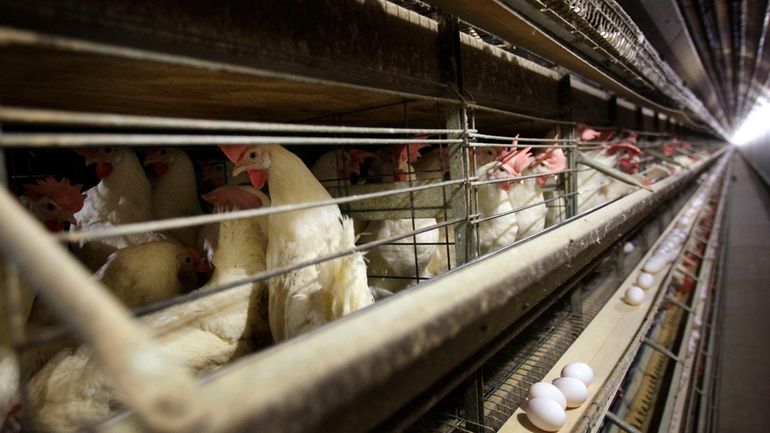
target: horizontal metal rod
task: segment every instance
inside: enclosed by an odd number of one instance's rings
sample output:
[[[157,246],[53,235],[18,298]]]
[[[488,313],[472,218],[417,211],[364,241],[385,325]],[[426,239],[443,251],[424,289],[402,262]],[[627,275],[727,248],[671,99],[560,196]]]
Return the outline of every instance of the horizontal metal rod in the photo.
[[[463,130],[412,128],[355,127],[343,126],[317,125],[259,122],[230,121],[198,119],[140,116],[117,114],[109,114],[90,112],[78,112],[23,108],[6,106],[0,108],[0,122],[42,125],[60,125],[95,126],[106,128],[120,128],[175,129],[215,131],[285,132],[302,133],[367,134],[426,134],[430,135],[449,134],[463,134]]]
[[[484,106],[471,102],[466,101],[465,105],[468,109],[488,112],[500,114],[520,119],[541,121],[556,125],[577,125],[574,121],[559,120],[552,118],[535,116],[517,113],[511,111]]]
[[[172,229],[215,223],[226,221],[257,217],[308,209],[354,202],[367,199],[379,198],[394,195],[425,190],[464,183],[466,180],[452,180],[454,181],[432,182],[417,186],[357,195],[332,199],[268,207],[230,212],[176,218],[120,225],[106,229],[65,232],[60,232],[55,235],[56,240],[67,242],[77,242],[88,240],[108,238],[157,231],[164,231]]]
[[[473,148],[489,148],[487,147],[496,148],[500,148],[509,147],[512,145],[510,143],[506,144],[502,143],[494,143],[474,142],[468,143],[468,147]],[[527,147],[538,148],[552,148],[555,146],[553,144],[549,145],[545,145],[535,144],[532,145],[526,144]],[[558,147],[567,149],[578,148],[574,145],[560,145]],[[522,143],[519,143],[519,146],[522,146]]]
[[[547,142],[568,143],[575,142],[575,139],[567,139],[545,138],[534,138],[519,136],[504,136],[484,134],[474,132],[470,131],[469,138],[479,138],[486,139],[503,140],[510,141],[517,140],[521,142]]]
[[[499,213],[494,215],[481,218],[477,218],[470,221],[471,224],[478,224],[490,220],[500,218],[507,215],[514,214],[527,209],[537,206],[555,201],[574,195],[579,194],[576,192],[571,192],[573,193],[562,194],[558,196],[535,203],[521,207],[513,209],[509,211]]]
[[[463,143],[463,139],[439,139],[389,138],[384,139],[370,138],[301,137],[268,136],[222,135],[191,135],[169,134],[116,134],[96,133],[92,134],[72,133],[5,133],[0,135],[0,146],[7,147],[77,147],[100,146],[208,146],[234,144],[246,144],[250,145],[263,144],[310,145],[386,145],[416,143],[449,144]]]
[[[478,179],[478,176],[469,179],[472,186],[478,186],[491,184],[506,183],[516,182],[522,180],[531,179],[540,177],[545,176],[554,176],[559,174],[575,172],[588,171],[592,171],[593,169],[590,168],[586,169],[567,169],[559,171],[556,171],[545,174],[537,174],[521,176],[518,176],[514,178],[487,180],[481,181],[472,179]]]
[[[234,430],[300,432],[321,431],[367,431],[456,367],[570,278],[626,232],[696,177],[705,165],[655,183],[655,194],[638,191],[540,236],[541,242],[527,242],[475,262],[457,268],[420,285],[418,289],[405,291],[304,335],[242,360],[235,365],[221,370],[205,380],[203,396],[211,406],[210,428],[213,432]],[[100,431],[137,431],[134,417],[129,414],[96,428]]]

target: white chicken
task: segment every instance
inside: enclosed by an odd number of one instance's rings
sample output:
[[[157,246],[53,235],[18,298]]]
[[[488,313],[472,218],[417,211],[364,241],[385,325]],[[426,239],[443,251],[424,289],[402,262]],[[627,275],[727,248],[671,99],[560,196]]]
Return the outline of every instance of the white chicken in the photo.
[[[416,274],[425,279],[431,276],[426,269],[438,246],[439,232],[435,229],[373,248],[366,254],[369,286],[378,293],[395,293],[417,282]],[[408,152],[405,144],[381,152],[378,166],[373,174],[381,176],[385,182],[413,180],[417,180],[409,163],[419,158],[419,149],[425,145],[411,145]],[[406,219],[382,220],[371,220],[362,232],[359,243],[363,244],[405,234],[417,230],[423,229],[436,224],[436,218],[408,218]]]
[[[426,268],[426,274],[431,275],[439,275],[456,266],[456,257],[454,228],[450,226],[439,229],[438,244]],[[449,174],[448,159],[448,152],[446,148],[432,150],[426,154],[414,164],[415,169],[418,180],[443,178],[447,179]],[[499,147],[479,147],[472,150],[476,167],[480,167],[495,161],[506,149]],[[444,222],[443,218],[437,218],[437,222]],[[480,169],[476,169],[476,174],[481,173]]]
[[[227,363],[268,343],[270,338],[267,315],[267,295],[263,281],[245,284],[183,304],[177,305],[141,318],[140,325],[151,332],[177,363],[191,373],[199,374]],[[93,359],[89,348],[84,347],[65,349],[51,360],[29,383],[31,408],[38,430],[50,432],[65,432],[106,417],[120,408],[115,403],[121,397]],[[220,224],[218,248],[214,256],[215,273],[202,290],[243,279],[265,271],[265,236],[258,219],[224,221]],[[267,197],[249,187],[225,186],[203,196],[219,209],[246,209],[270,204]]]
[[[197,272],[207,272],[201,258],[193,248],[183,246],[175,241],[154,241],[121,249],[112,254],[107,261],[94,275],[94,279],[102,283],[129,308],[145,305],[174,297],[197,288]]]
[[[96,164],[97,175],[101,180],[97,185],[87,191],[84,207],[75,215],[77,223],[74,229],[83,230],[92,230],[110,227],[115,225],[147,221],[152,219],[152,205],[150,184],[134,152],[129,149],[105,147],[97,149],[84,149],[79,151],[86,159],[86,165]],[[162,236],[156,233],[143,233],[132,235],[87,241],[75,246],[75,253],[87,267],[94,271],[98,270],[112,253],[118,249],[151,241],[161,240]]]
[[[355,253],[313,265],[306,266],[270,279],[268,283],[269,291],[269,322],[274,341],[279,342],[309,331],[344,315],[372,304],[374,300],[366,281],[366,267],[362,253]],[[268,245],[266,255],[267,269],[277,269],[355,248],[355,236],[352,221],[342,215],[337,205],[271,215],[268,219]],[[332,199],[330,195],[296,155],[277,144],[249,146],[220,146],[228,158],[235,164],[234,175],[246,171],[254,188],[261,189],[268,181],[273,206]]]
[[[54,232],[63,230],[66,223],[75,224],[74,215],[82,206],[85,198],[81,193],[81,185],[71,185],[69,179],[65,178],[58,182],[52,177],[37,180],[35,184],[24,185],[24,193],[19,199],[35,218],[44,224],[48,230]],[[6,415],[8,415],[17,398],[19,378],[19,369],[11,347],[10,325],[6,320],[10,318],[7,313],[6,296],[0,296],[0,428]],[[20,313],[22,320],[26,321],[31,313],[36,293],[25,285],[21,285]],[[5,267],[0,265],[0,281],[6,282]]]
[[[590,209],[622,196],[632,191],[634,187],[606,175],[596,170],[584,170],[578,172],[578,212],[583,212]],[[635,145],[635,135],[631,135],[628,139],[601,149],[585,152],[586,156],[608,167],[616,167],[628,174],[634,174],[638,172],[640,167],[638,155],[642,152]]]
[[[324,153],[316,161],[312,167],[311,171],[321,184],[328,188],[333,188],[339,186],[350,185],[350,178],[352,174],[361,175],[360,168],[365,159],[379,157],[376,153],[359,150],[360,149],[339,149]]]
[[[530,147],[521,150],[517,151],[513,158],[515,166],[522,176],[538,176],[523,179],[513,185],[508,191],[509,198],[514,209],[520,209],[516,212],[519,229],[516,239],[522,239],[542,231],[545,227],[547,208],[544,202],[542,186],[547,180],[547,175],[564,170],[566,166],[566,159],[561,149],[557,147],[548,148],[535,158],[531,158]]]
[[[501,182],[480,185],[477,189],[477,208],[482,220],[478,225],[478,237],[479,251],[481,255],[490,253],[513,243],[517,239],[518,227],[516,213],[510,213],[513,209],[507,193],[512,184]],[[508,179],[513,180],[522,173],[517,172],[516,161],[511,153],[506,159],[505,154],[501,159],[490,162],[479,168],[479,181],[486,181]]]
[[[202,213],[198,198],[195,173],[192,161],[183,150],[172,148],[159,148],[147,151],[144,164],[152,167],[157,176],[152,185],[152,206],[153,216],[158,219],[163,219],[198,215]],[[169,231],[165,233],[187,246],[196,246],[198,238],[199,226],[192,226]]]

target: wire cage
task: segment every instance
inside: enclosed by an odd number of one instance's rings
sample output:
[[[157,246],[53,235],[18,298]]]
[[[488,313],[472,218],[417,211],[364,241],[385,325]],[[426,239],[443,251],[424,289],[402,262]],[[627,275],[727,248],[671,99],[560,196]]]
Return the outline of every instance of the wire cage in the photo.
[[[257,209],[136,222],[91,230],[72,230],[53,234],[58,241],[73,244],[114,237],[181,229],[243,218],[266,217],[334,205],[338,206],[356,222],[357,245],[218,284],[210,284],[178,296],[134,307],[135,316],[155,317],[164,310],[332,260],[363,253],[367,259],[369,285],[376,298],[387,297],[470,261],[532,239],[543,231],[568,223],[572,218],[620,198],[621,194],[585,207],[582,199],[616,181],[591,167],[576,163],[583,153],[602,153],[616,141],[579,141],[574,124],[559,124],[513,115],[508,126],[496,126],[493,131],[507,130],[509,135],[485,134],[473,110],[464,129],[389,128],[209,121],[204,124],[191,120],[154,118],[2,108],[3,133],[0,142],[5,147],[11,187],[20,195],[23,186],[50,174],[71,178],[73,183],[96,184],[97,178],[77,167],[79,156],[60,147],[77,149],[99,146],[109,149],[162,149],[181,146],[194,160],[197,173],[194,184],[202,192],[239,180],[230,176],[231,166],[213,145],[278,143],[300,156],[313,171],[325,157],[331,173],[341,176],[318,179],[330,192],[329,198],[308,202],[275,205]],[[58,324],[31,332],[16,344],[22,361],[42,347],[54,345],[57,349],[75,344],[70,330]],[[524,171],[498,179],[487,179],[479,168],[503,166],[510,155],[523,156]],[[492,248],[484,237],[483,224],[518,224],[518,233],[502,245],[498,235]],[[562,153],[560,168],[530,174],[529,167],[539,156],[557,150]],[[485,211],[481,205],[487,203],[481,194],[485,187],[495,191],[504,203],[503,210]],[[498,184],[530,188],[529,195],[514,203]],[[384,263],[383,256],[406,257],[401,266],[373,265],[377,257]],[[525,212],[531,209],[539,210],[536,227],[524,226]],[[603,182],[587,189],[581,174],[602,175]],[[661,148],[670,141],[660,140],[645,142],[643,149]],[[648,156],[641,165],[651,168],[664,157]],[[42,367],[38,364],[20,368],[31,375]],[[354,153],[358,157],[352,170],[343,166],[352,162]],[[568,325],[549,331],[568,332]],[[59,167],[59,171],[48,171],[51,166]],[[397,161],[408,162],[399,169]],[[637,187],[624,188],[626,194]]]
[[[17,103],[19,96],[3,84],[0,96],[10,95],[14,104],[0,104],[0,142],[7,185],[5,192],[3,303],[8,319],[2,347],[4,359],[17,366],[7,395],[0,396],[7,423],[20,423],[22,430],[62,431],[75,428],[109,429],[131,417],[124,415],[102,425],[103,418],[132,409],[146,426],[165,431],[191,431],[200,426],[206,402],[197,393],[232,369],[305,344],[321,331],[325,332],[426,293],[430,283],[450,280],[465,268],[538,243],[540,238],[640,190],[664,184],[656,198],[642,202],[651,208],[693,177],[717,156],[721,143],[682,137],[637,123],[639,129],[579,123],[551,107],[526,110],[526,100],[495,107],[496,100],[472,101],[457,78],[451,85],[441,83],[439,96],[376,88],[387,96],[365,105],[357,100],[376,94],[362,84],[344,86],[315,78],[302,81],[283,71],[260,75],[247,68],[228,68],[209,59],[205,62],[2,27],[0,46],[67,53],[65,68],[83,58],[113,67],[126,60],[142,67],[193,68],[188,78],[214,70],[245,81],[245,88],[271,80],[316,90],[337,105],[328,109],[315,98],[310,111],[301,97],[271,111],[264,105],[237,116],[213,104],[206,116],[175,117],[126,92],[119,95],[128,108],[115,110],[114,101],[100,100],[90,112],[66,101]],[[152,212],[82,229],[74,214],[44,232],[32,217],[42,218],[30,202],[54,205],[41,191],[66,177],[69,193],[80,184],[88,202],[114,167],[83,168],[83,157],[92,158],[94,151],[120,154],[134,163],[133,179],[144,178],[142,185],[124,189],[152,203],[151,194],[170,168],[158,158],[170,153],[189,163],[186,190],[172,189],[171,196],[190,195],[193,209],[181,214]],[[445,431],[494,431],[515,411],[529,382],[537,380],[601,306],[607,290],[580,300],[582,313],[556,311],[533,323],[512,361],[485,367],[481,416],[472,417],[457,407],[442,413]],[[271,333],[271,285],[313,269],[343,263],[365,266],[346,287],[365,287],[362,305],[328,308],[335,313],[303,329],[301,338],[291,339]],[[74,253],[84,245],[153,235],[135,246],[173,241],[171,275],[173,281],[185,268],[184,286],[127,301],[116,285],[145,275],[144,269],[131,271],[112,281],[107,278],[123,247],[93,263],[74,260]],[[217,274],[217,244],[236,226],[264,248],[289,242],[270,229],[305,214],[319,220],[329,209],[339,236],[309,252],[270,262],[262,251],[261,263],[238,264],[236,272]],[[280,184],[264,188],[242,170],[227,149],[269,149],[296,157],[298,180],[291,191],[309,193],[300,200],[278,199]],[[514,62],[509,54],[521,50],[465,22],[452,37],[509,68]],[[537,83],[569,82],[569,74],[557,76],[541,58],[516,70]],[[400,14],[421,31],[446,31],[446,25],[411,15],[385,2],[389,19]],[[195,334],[217,343],[204,361],[182,348]],[[210,203],[205,196],[224,187],[230,194],[251,193],[234,211],[232,202]],[[379,350],[418,359],[425,341],[398,350]],[[237,418],[224,413],[206,421],[215,429]],[[370,369],[340,376],[343,384],[353,383],[352,377],[373,377]],[[330,233],[294,231],[294,243]],[[315,414],[302,421],[318,427],[328,414]],[[99,99],[86,84],[78,102]],[[64,402],[71,405],[63,417],[49,406]],[[47,74],[12,75],[15,84]],[[532,291],[528,302],[539,306],[543,291]],[[214,265],[214,272],[190,268],[193,263]],[[448,317],[442,329],[460,335]],[[404,2],[428,15],[422,2]],[[196,231],[195,240],[185,243],[183,233]],[[274,248],[274,259],[293,247]],[[271,87],[255,94],[273,99]],[[414,301],[426,317],[433,310]],[[575,260],[593,261],[593,251]],[[586,252],[591,241],[575,242]],[[436,374],[455,367],[447,361]],[[304,116],[286,116],[294,108]],[[271,421],[290,423],[291,416]],[[218,314],[229,308],[226,321]],[[184,102],[171,101],[177,111]],[[401,335],[424,335],[400,330]]]

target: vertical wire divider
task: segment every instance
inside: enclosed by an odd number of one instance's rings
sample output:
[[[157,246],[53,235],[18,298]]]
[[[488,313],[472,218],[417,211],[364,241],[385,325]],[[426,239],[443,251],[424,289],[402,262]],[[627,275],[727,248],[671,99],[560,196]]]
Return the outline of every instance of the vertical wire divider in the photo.
[[[454,246],[450,246],[449,237],[450,226],[445,226],[441,229],[444,233],[444,245],[439,245],[439,248],[444,248],[446,256],[446,267],[447,271],[452,270],[451,255],[451,250]],[[443,170],[446,166],[448,171],[449,166],[448,147],[446,147],[447,152],[443,152],[445,144],[439,144],[439,158],[441,162],[442,176],[443,181]],[[449,205],[449,201],[447,197],[447,191],[446,187],[442,187],[443,209],[443,217],[446,222],[449,218],[449,214],[448,209]],[[454,226],[450,228],[454,231]]]
[[[447,106],[445,114],[447,130],[463,130],[458,134],[448,134],[448,138],[455,139],[462,139],[461,143],[448,143],[448,151],[450,179],[464,179],[463,186],[463,194],[458,194],[452,198],[452,211],[456,218],[463,218],[455,227],[455,238],[456,266],[465,263],[473,258],[472,249],[474,236],[470,227],[470,187],[468,165],[469,161],[468,152],[468,130],[466,104],[459,106]]]
[[[415,233],[411,238],[415,275],[415,284],[419,284],[421,275],[417,247],[417,236]],[[413,176],[417,175],[410,161],[411,149],[412,145],[410,141],[407,141],[405,147],[406,147],[407,163],[407,181],[410,188],[413,186]],[[411,227],[413,232],[417,230],[416,223],[416,217],[414,201],[414,195],[413,191],[409,191],[409,207],[411,219]],[[408,129],[408,112],[407,103],[406,99],[403,103],[403,127]],[[417,150],[419,153],[419,148]]]
[[[578,214],[579,205],[577,191],[578,193],[577,151],[577,147],[570,146],[567,150],[567,156],[568,172],[564,174],[566,217],[568,219],[573,217]],[[559,125],[559,134],[564,138],[574,140],[576,136],[576,127],[573,125]]]

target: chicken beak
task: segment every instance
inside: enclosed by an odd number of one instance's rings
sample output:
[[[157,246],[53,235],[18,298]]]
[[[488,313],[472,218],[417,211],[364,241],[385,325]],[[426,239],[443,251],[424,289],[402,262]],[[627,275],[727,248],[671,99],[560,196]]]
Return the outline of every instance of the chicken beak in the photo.
[[[248,170],[248,166],[244,164],[236,164],[232,172],[232,176],[235,177],[244,172]]]

